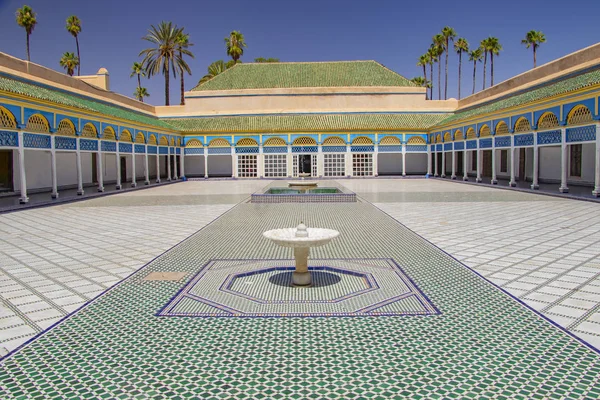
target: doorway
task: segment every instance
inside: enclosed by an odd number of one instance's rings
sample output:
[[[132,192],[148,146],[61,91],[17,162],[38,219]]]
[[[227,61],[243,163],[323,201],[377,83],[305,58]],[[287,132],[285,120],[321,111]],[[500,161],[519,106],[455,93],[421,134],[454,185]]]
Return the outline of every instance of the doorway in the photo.
[[[526,148],[520,148],[519,151],[519,159],[518,180],[521,181],[526,181],[526,177],[525,173],[526,167]]]
[[[483,156],[483,165],[482,176],[485,177],[491,177],[492,175],[492,151],[490,150],[484,150],[483,152],[482,150]]]
[[[13,191],[13,150],[0,150],[0,192],[8,192]]]
[[[464,173],[464,153],[463,151],[459,151],[458,153],[457,151],[457,156],[456,163],[457,161],[456,170],[456,175],[462,177]]]
[[[310,174],[311,177],[317,177],[317,169],[316,162],[317,156],[312,154],[299,154],[293,156],[293,177],[299,177],[301,173]]]
[[[123,183],[127,181],[127,172],[126,157],[124,156],[122,156],[120,162],[121,182]]]
[[[96,184],[97,182],[98,184],[98,179],[97,160],[97,153],[93,152],[95,153],[92,153],[91,163],[93,164],[91,165],[92,171],[92,183]]]

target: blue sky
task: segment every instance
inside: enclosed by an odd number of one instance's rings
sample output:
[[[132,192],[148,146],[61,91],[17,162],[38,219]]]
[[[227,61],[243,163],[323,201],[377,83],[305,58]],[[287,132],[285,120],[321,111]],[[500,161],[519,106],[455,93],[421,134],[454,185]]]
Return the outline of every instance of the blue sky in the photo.
[[[448,24],[473,45],[488,36],[497,36],[505,49],[495,62],[495,81],[499,82],[532,68],[532,53],[519,43],[529,29],[542,30],[548,39],[538,52],[538,65],[600,41],[599,19],[600,1],[584,0],[571,4],[550,0],[484,2],[480,1],[432,1],[412,2],[401,1],[305,0],[292,2],[285,0],[224,1],[184,0],[173,1],[155,0],[136,1],[44,0],[16,1],[0,0],[0,51],[25,59],[25,31],[15,23],[15,10],[26,3],[37,12],[38,24],[31,38],[31,61],[61,71],[58,61],[64,51],[75,51],[75,41],[65,29],[65,20],[71,13],[80,17],[83,29],[80,38],[82,65],[82,74],[94,74],[101,66],[109,69],[112,91],[132,96],[136,86],[135,79],[129,79],[130,67],[146,44],[141,39],[151,25],[166,19],[185,27],[191,38],[195,59],[189,61],[193,74],[186,77],[186,90],[191,89],[206,72],[207,66],[213,61],[226,58],[223,38],[232,30],[239,30],[245,35],[248,46],[242,60],[250,62],[256,57],[276,57],[283,61],[376,60],[393,70],[409,78],[422,74],[415,64],[418,57],[428,49],[432,36]],[[164,77],[156,76],[142,82],[150,93],[149,104],[164,105]],[[457,56],[452,52],[449,63],[449,98],[457,95]],[[472,63],[463,65],[463,96],[472,90]],[[176,82],[171,88],[171,104],[178,104],[179,86]],[[478,65],[477,88],[481,89],[482,65]]]

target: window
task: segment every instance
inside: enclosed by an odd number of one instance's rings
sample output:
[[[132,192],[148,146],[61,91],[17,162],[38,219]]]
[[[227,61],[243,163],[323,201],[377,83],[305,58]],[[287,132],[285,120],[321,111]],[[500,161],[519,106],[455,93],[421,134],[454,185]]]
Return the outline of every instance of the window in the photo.
[[[582,161],[582,144],[575,144],[570,146],[570,176],[575,177],[581,177]]]
[[[324,176],[329,177],[338,177],[345,176],[345,154],[324,154]]]
[[[265,177],[287,177],[287,154],[267,154],[263,157],[265,157],[264,166],[265,169],[264,174]]]
[[[238,177],[244,178],[249,177],[257,177],[257,155],[238,155]]]
[[[353,176],[373,176],[373,154],[353,154]]]
[[[504,173],[508,172],[508,150],[501,150],[500,153],[500,172]]]

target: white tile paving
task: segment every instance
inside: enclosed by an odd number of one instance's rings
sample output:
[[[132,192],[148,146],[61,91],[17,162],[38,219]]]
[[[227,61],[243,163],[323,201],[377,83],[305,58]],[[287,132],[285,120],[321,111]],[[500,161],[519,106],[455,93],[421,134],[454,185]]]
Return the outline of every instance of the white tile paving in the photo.
[[[397,194],[397,201],[387,199],[373,204],[422,236],[557,323],[600,349],[600,205],[595,203],[513,192],[435,180],[349,180],[339,182],[367,199],[373,194],[385,192]],[[487,201],[472,201],[468,198],[474,193],[489,195]],[[403,199],[402,193],[422,194],[422,199],[414,202],[414,197]]]
[[[187,182],[80,202],[0,215],[0,357],[48,327],[132,273],[163,252],[203,227],[231,208],[235,204],[203,204],[203,199],[192,205],[168,205],[169,199],[184,196],[233,194],[247,196],[270,182],[264,181],[210,182]],[[148,205],[148,196],[155,196],[155,205]],[[144,200],[144,206],[135,206],[136,201]],[[123,207],[123,199],[130,201]]]

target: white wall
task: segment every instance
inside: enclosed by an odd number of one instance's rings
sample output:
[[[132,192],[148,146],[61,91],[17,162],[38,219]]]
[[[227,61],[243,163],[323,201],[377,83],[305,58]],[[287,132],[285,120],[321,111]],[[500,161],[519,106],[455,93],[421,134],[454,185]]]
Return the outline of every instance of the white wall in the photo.
[[[595,179],[595,143],[587,143],[582,145],[582,176],[580,180],[587,183],[594,183]]]
[[[49,151],[25,150],[24,153],[27,189],[32,189],[51,188],[52,184],[51,165],[51,155]],[[15,189],[20,190],[20,178],[18,158],[18,152],[14,150],[13,157],[13,174]]]
[[[232,176],[232,155],[209,155],[208,158],[208,172],[209,176]]]
[[[185,172],[186,176],[191,177],[204,177],[205,172],[204,169],[204,156],[185,156]]]
[[[145,178],[145,170],[144,166],[145,160],[145,156],[143,155],[135,155],[136,169],[136,180],[138,181],[142,180],[142,182]]]
[[[378,158],[377,173],[381,175],[402,175],[402,153],[378,153]]]
[[[104,182],[116,182],[116,154],[102,154],[103,158],[103,171],[104,173],[103,178]]]
[[[156,179],[156,155],[153,154],[148,156],[149,173],[150,179]]]
[[[406,174],[408,175],[412,174],[417,175],[422,175],[426,174],[427,170],[427,153],[406,153]]]
[[[541,180],[560,181],[561,177],[561,146],[548,146],[546,147],[539,147],[539,179]]]

